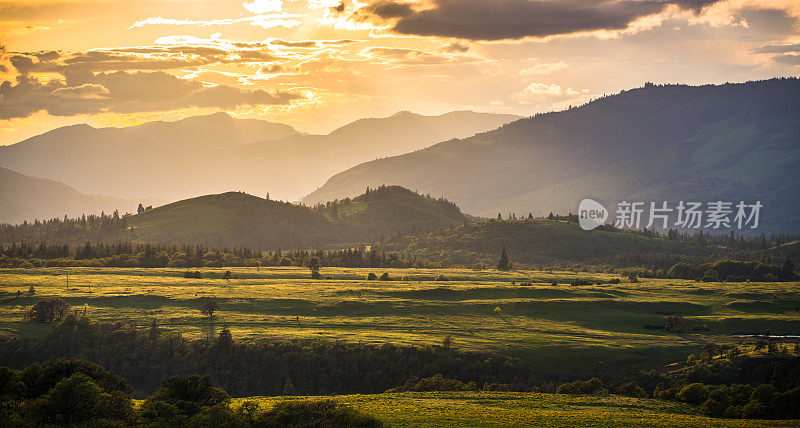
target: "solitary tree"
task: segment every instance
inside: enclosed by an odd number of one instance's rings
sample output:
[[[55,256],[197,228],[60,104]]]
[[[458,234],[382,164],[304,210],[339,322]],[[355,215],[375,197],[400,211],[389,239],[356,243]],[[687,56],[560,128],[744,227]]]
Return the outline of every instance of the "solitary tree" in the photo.
[[[139,214],[145,211],[145,210],[144,206],[140,203],[138,206],[137,211]]]
[[[446,335],[442,342],[442,347],[446,350],[448,350],[452,348],[453,343],[453,339],[452,335]]]
[[[210,300],[202,307],[201,312],[202,314],[209,317],[209,318],[213,318],[214,314],[214,312],[218,310],[219,308],[218,304],[213,300]]]
[[[505,246],[502,249],[501,256],[497,266],[497,269],[503,271],[508,271],[510,268],[509,261],[507,253]]]
[[[67,315],[70,309],[70,305],[60,298],[53,298],[49,299],[40,299],[34,306],[30,308],[27,314],[28,319],[43,322],[47,322],[49,323],[62,318]]]
[[[320,270],[321,264],[319,258],[315,257],[311,257],[313,258],[308,259],[307,263],[306,263],[311,272],[312,279],[320,279]]]

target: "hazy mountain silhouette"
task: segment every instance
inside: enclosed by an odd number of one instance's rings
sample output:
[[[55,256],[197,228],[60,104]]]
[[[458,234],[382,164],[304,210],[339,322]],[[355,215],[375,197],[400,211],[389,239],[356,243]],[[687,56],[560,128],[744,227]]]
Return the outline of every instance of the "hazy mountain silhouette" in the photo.
[[[651,85],[598,99],[583,106],[564,111],[537,115],[470,138],[447,141],[417,152],[365,163],[332,177],[325,185],[305,198],[308,204],[356,194],[367,186],[398,184],[421,192],[445,196],[459,204],[467,213],[494,217],[500,213],[545,215],[549,212],[576,212],[579,201],[585,197],[594,198],[613,208],[618,201],[717,201],[761,200],[763,204],[761,223],[765,230],[800,231],[800,173],[797,166],[800,159],[800,80],[791,78],[715,86]]]
[[[130,198],[154,196],[170,200],[236,189],[260,195],[270,192],[273,198],[297,199],[320,185],[333,174],[365,161],[418,149],[452,137],[463,137],[494,128],[515,119],[515,116],[456,112],[432,117],[401,113],[388,118],[360,120],[324,136],[300,135],[290,126],[258,120],[234,119],[224,113],[190,118],[174,122],[153,122],[131,127],[95,129],[85,124],[60,128],[7,147],[0,147],[0,165],[28,174],[60,181],[81,191]]]
[[[0,168],[0,223],[18,224],[26,221],[43,220],[66,216],[77,217],[83,214],[99,214],[103,211],[110,215],[116,208],[122,214],[129,212],[136,212],[139,201],[118,199],[109,197],[83,194],[65,184],[46,179],[27,176],[5,168]],[[147,203],[153,203],[153,201],[140,201]]]

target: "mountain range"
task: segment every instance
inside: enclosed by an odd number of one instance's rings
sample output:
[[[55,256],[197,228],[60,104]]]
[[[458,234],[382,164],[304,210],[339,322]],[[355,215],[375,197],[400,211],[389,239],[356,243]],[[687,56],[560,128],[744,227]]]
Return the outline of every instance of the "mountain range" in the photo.
[[[800,85],[797,78],[783,78],[748,83],[698,86],[649,84],[563,111],[536,115],[465,139],[452,139],[412,153],[367,162],[331,177],[324,186],[303,199],[308,204],[356,194],[368,186],[396,184],[425,193],[444,195],[470,214],[494,217],[512,212],[542,216],[552,212],[576,212],[579,200],[588,197],[604,203],[612,213],[619,201],[669,202],[684,201],[762,201],[759,232],[779,231],[800,232]]]
[[[127,200],[110,197],[84,194],[65,184],[46,179],[27,176],[5,168],[0,168],[0,223],[18,224],[27,221],[31,222],[37,219],[41,220],[65,216],[78,217],[84,214],[99,214],[104,211],[109,214],[117,209],[122,213],[136,211],[138,203],[152,204],[161,202],[157,200]]]
[[[387,118],[362,119],[324,135],[302,135],[290,126],[252,119],[235,119],[224,113],[189,118],[173,122],[152,122],[125,128],[96,128],[86,125],[63,127],[9,146],[0,147],[0,166],[28,175],[56,180],[85,193],[127,198],[155,197],[168,200],[176,200],[193,196],[236,190],[262,195],[270,192],[273,198],[294,200],[318,187],[331,175],[365,161],[416,150],[453,137],[463,137],[494,128],[518,118],[514,116],[466,112],[454,112],[438,116],[426,116],[402,112]]]

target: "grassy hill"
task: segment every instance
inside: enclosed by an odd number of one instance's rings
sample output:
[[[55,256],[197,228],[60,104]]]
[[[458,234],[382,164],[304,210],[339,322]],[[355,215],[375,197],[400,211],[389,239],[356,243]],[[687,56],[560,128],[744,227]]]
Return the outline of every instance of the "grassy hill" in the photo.
[[[449,141],[409,154],[368,162],[332,177],[323,187],[309,195],[305,200],[311,203],[352,195],[367,186],[396,184],[423,192],[446,195],[468,213],[494,217],[499,212],[533,213],[542,216],[550,212],[575,212],[580,199],[590,197],[611,207],[621,200],[636,201],[760,201],[765,205],[761,218],[762,231],[800,232],[796,195],[800,190],[800,175],[796,166],[800,157],[800,80],[789,78],[717,86],[649,85],[598,99],[582,106],[563,111],[536,115],[469,138]]]
[[[129,218],[130,238],[139,241],[166,243],[191,243],[212,246],[245,246],[262,249],[289,248],[308,248],[332,245],[364,243],[397,233],[424,232],[452,227],[468,220],[455,205],[444,200],[427,197],[396,186],[370,190],[356,198],[311,208],[284,202],[263,199],[240,192],[231,192],[183,200],[140,213]]]

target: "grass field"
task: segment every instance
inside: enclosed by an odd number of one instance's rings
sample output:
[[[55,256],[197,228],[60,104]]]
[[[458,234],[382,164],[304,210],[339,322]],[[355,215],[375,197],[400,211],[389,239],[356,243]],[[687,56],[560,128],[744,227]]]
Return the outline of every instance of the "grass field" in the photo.
[[[482,392],[428,392],[424,393],[390,393],[374,395],[351,395],[334,397],[336,401],[347,404],[365,413],[375,416],[393,426],[445,427],[454,426],[486,427],[501,426],[547,426],[658,427],[730,427],[797,426],[797,421],[774,421],[715,419],[700,416],[696,408],[685,404],[656,400],[614,396],[579,396],[555,394]],[[278,402],[287,400],[325,397],[251,397],[234,400],[234,407],[246,400],[256,401],[263,408],[270,408]]]
[[[323,280],[310,280],[308,269],[289,267],[268,268],[202,268],[203,279],[185,279],[183,269],[74,268],[9,269],[0,271],[0,333],[40,338],[50,327],[24,321],[25,309],[44,296],[61,296],[76,310],[100,321],[123,321],[146,327],[155,319],[162,328],[193,337],[212,336],[227,325],[236,340],[311,338],[371,343],[438,344],[450,334],[457,349],[487,351],[516,356],[553,371],[563,370],[563,358],[571,360],[569,371],[589,372],[611,368],[633,370],[679,361],[709,342],[728,344],[744,341],[731,335],[769,331],[773,334],[797,334],[800,330],[800,286],[796,283],[701,283],[679,280],[643,279],[638,283],[569,286],[575,277],[606,282],[612,275],[551,271],[485,271],[457,269],[449,270],[322,268]],[[642,328],[646,324],[662,324],[666,313],[681,312],[686,318],[682,334]],[[199,309],[211,298],[221,306],[213,321],[201,315]],[[394,281],[366,281],[369,271],[379,275],[386,270]],[[230,269],[237,278],[222,280],[223,271]],[[449,281],[433,281],[441,273]],[[36,289],[36,295],[26,293],[30,285]],[[520,286],[520,282],[531,282],[532,286]]]

